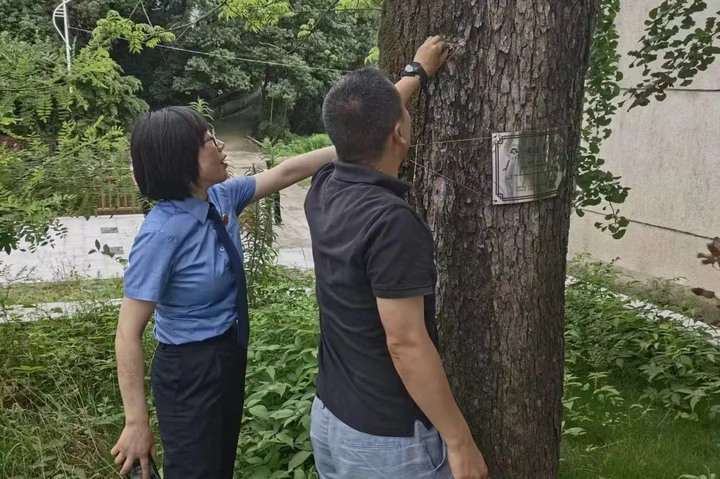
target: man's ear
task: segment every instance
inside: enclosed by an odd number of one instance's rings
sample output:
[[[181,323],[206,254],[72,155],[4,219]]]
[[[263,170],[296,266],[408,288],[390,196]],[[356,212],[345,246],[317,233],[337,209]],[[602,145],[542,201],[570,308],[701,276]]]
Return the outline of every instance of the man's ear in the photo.
[[[403,147],[407,147],[409,143],[409,139],[404,136],[401,122],[397,122],[394,127],[391,137],[392,141],[398,145]]]

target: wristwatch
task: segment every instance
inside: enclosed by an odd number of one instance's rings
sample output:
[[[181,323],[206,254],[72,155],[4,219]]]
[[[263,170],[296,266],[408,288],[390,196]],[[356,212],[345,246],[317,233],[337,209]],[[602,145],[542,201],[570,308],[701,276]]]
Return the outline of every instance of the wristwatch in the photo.
[[[401,77],[409,76],[413,76],[419,78],[421,82],[421,86],[423,89],[427,88],[428,82],[428,76],[426,72],[420,63],[416,62],[412,62],[405,66],[405,67],[401,73]]]

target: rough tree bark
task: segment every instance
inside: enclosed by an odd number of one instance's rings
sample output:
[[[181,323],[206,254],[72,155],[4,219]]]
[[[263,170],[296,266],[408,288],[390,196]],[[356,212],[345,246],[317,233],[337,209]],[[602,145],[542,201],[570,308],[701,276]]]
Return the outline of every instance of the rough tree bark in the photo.
[[[491,206],[491,143],[490,139],[418,147],[411,157],[423,166],[409,164],[405,173],[416,185],[414,201],[434,232],[438,270],[438,317],[442,354],[454,392],[487,461],[492,479],[546,479],[558,476],[561,430],[564,345],[564,286],[575,151],[580,137],[583,90],[595,13],[593,0],[386,0],[380,37],[381,68],[396,75],[428,35],[441,33],[454,45],[454,57],[431,84],[428,116],[424,119],[424,99],[412,110],[417,134],[427,122],[420,143],[441,142],[476,137],[488,137],[491,133],[562,128],[568,159],[559,197],[519,205]]]

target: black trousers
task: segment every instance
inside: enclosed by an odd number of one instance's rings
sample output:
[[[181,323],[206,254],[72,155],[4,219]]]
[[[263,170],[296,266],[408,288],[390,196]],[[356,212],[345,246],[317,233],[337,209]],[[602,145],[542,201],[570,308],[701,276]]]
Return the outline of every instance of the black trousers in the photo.
[[[151,382],[164,452],[163,457],[163,471],[165,479],[232,479],[243,409],[245,375],[247,360],[247,350],[237,342],[237,331],[234,327],[223,335],[203,341],[178,346],[159,344],[153,360]]]

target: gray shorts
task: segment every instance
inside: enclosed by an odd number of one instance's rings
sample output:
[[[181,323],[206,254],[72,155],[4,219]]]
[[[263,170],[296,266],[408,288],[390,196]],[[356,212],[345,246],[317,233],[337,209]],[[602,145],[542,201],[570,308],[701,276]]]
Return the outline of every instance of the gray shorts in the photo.
[[[311,437],[316,467],[321,479],[451,479],[451,473],[447,458],[447,447],[435,428],[427,429],[421,421],[416,421],[413,437],[392,437],[376,436],[360,432],[346,425],[330,412],[317,396],[312,407]]]

